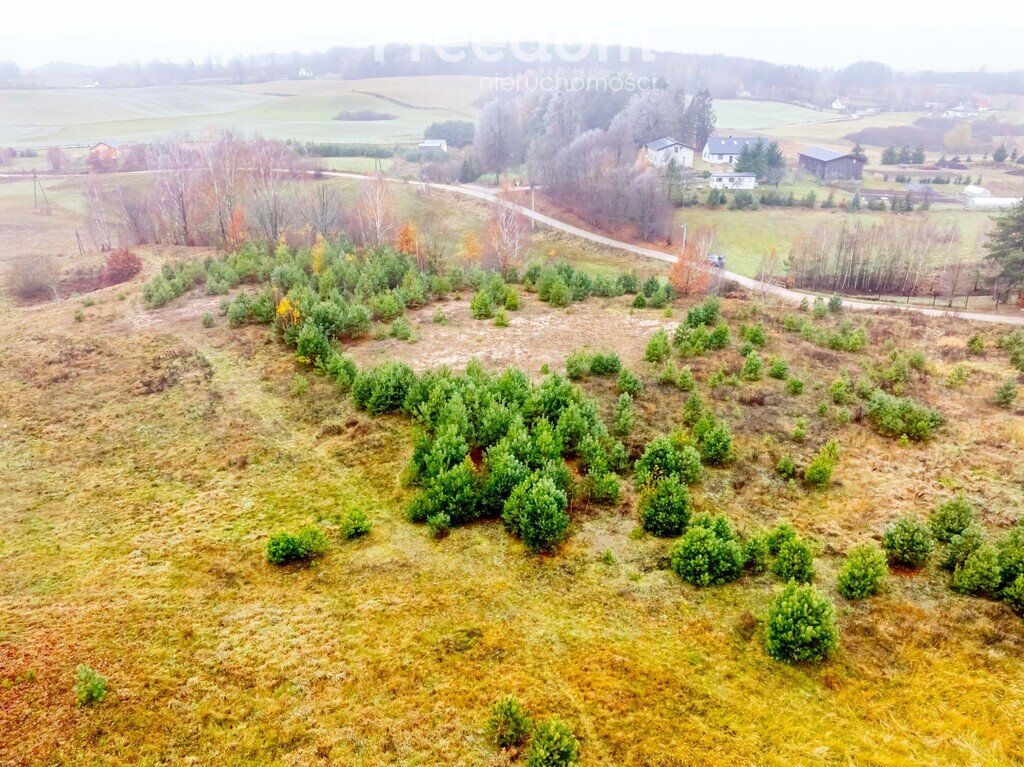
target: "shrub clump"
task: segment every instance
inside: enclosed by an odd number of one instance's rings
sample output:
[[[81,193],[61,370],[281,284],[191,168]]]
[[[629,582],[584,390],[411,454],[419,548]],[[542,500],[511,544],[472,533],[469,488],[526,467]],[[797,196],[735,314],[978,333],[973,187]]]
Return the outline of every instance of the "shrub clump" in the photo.
[[[342,538],[349,540],[367,535],[371,532],[372,524],[370,520],[364,511],[360,509],[355,509],[342,518],[339,528]]]
[[[876,544],[862,544],[850,550],[838,575],[837,582],[837,589],[842,596],[850,600],[863,599],[877,594],[888,572],[885,555]]]
[[[667,359],[671,352],[670,341],[667,334],[664,329],[658,329],[650,339],[646,348],[644,357],[647,362],[654,363],[660,363]]]
[[[953,537],[962,533],[974,522],[975,516],[974,506],[962,493],[941,503],[932,513],[929,518],[929,527],[935,539],[944,543],[950,542]]]
[[[536,727],[525,761],[526,767],[572,767],[579,764],[579,744],[569,727],[556,718],[551,718],[539,723]]]
[[[506,524],[512,532],[522,538],[528,549],[535,553],[553,550],[563,539],[568,531],[569,519],[566,510],[568,501],[565,492],[556,485],[552,478],[538,472],[532,475],[514,489],[505,504],[502,516]]]
[[[934,433],[944,422],[942,415],[936,410],[921,405],[908,397],[897,397],[877,389],[868,400],[867,416],[876,429],[885,436],[898,437],[906,436],[910,440],[923,441],[932,437]]]
[[[790,583],[773,601],[769,610],[765,631],[767,652],[770,656],[778,660],[796,662],[820,660],[832,654],[838,646],[838,635],[835,623],[835,609],[833,603],[813,586]]]
[[[896,566],[916,569],[925,565],[933,549],[933,542],[931,534],[927,526],[915,517],[906,516],[897,520],[884,531],[882,545],[886,553],[889,563]]]
[[[819,451],[815,457],[807,466],[804,471],[804,480],[806,484],[821,489],[829,485],[840,454],[838,442],[834,437],[828,441]]]
[[[1002,568],[1000,564],[999,550],[995,546],[989,545],[982,545],[969,555],[962,565],[955,570],[952,580],[952,586],[954,590],[966,594],[991,597],[997,595],[1002,584]]]
[[[686,582],[703,587],[722,584],[734,580],[740,576],[746,561],[746,557],[743,548],[736,538],[727,519],[720,515],[715,517],[702,516],[694,519],[694,523],[670,552],[670,565],[672,570]]]
[[[669,476],[678,476],[687,486],[699,482],[702,473],[700,457],[692,447],[686,446],[678,450],[670,439],[664,436],[656,438],[648,443],[642,456],[636,463],[634,478],[637,486],[643,486]]]
[[[532,729],[532,722],[528,712],[521,702],[512,696],[501,697],[493,706],[487,728],[488,738],[499,748],[506,749],[520,746],[528,737]]]
[[[776,559],[772,566],[772,572],[783,581],[793,580],[804,583],[810,582],[815,576],[813,552],[809,544],[798,538],[788,540],[781,545]]]
[[[272,564],[281,565],[297,561],[306,561],[322,555],[327,551],[329,545],[325,534],[320,528],[314,525],[310,525],[302,528],[295,534],[284,531],[276,533],[270,537],[267,544],[266,555],[267,561]]]
[[[659,480],[642,495],[639,506],[641,524],[644,530],[656,536],[668,537],[679,535],[685,530],[690,518],[692,505],[688,490],[680,480],[678,475],[670,475]]]
[[[87,665],[83,664],[76,667],[76,701],[79,706],[87,706],[101,703],[106,697],[108,682],[107,678]]]

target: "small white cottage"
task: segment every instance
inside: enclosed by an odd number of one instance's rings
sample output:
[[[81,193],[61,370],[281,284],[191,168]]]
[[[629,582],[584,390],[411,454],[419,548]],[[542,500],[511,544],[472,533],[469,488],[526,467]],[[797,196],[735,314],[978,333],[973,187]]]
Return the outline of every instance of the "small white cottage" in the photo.
[[[664,167],[674,160],[677,167],[682,168],[689,168],[693,166],[695,148],[671,138],[667,137],[647,143],[644,148],[644,152],[649,163],[656,167]]]

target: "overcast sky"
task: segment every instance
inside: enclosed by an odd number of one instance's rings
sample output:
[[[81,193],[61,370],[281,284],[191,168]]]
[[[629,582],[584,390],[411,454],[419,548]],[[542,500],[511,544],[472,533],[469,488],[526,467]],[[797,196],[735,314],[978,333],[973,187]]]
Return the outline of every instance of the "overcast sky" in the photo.
[[[99,4],[50,0],[43,7],[22,0],[5,5],[0,24],[0,59],[12,59],[25,68],[56,60],[99,65],[156,58],[178,60],[251,53],[323,50],[333,45],[366,45],[384,42],[423,42],[535,40],[631,44],[659,50],[740,55],[782,63],[840,67],[861,59],[880,60],[898,69],[1003,70],[1024,68],[1024,27],[1019,2],[993,0],[976,7],[931,4],[926,12],[919,3],[888,0],[859,0],[854,3],[746,0],[613,4],[606,0],[587,5],[556,0],[520,0],[514,3],[450,0],[443,2],[396,0],[380,3],[306,1],[287,4],[275,3],[267,11],[252,3],[220,5],[214,0],[174,0],[170,3],[109,0]]]

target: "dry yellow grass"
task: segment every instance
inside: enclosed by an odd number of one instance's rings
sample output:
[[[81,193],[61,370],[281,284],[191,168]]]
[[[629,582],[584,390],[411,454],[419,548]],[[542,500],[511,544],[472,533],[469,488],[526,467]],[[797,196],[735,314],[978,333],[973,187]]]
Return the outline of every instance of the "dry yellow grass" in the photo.
[[[832,663],[794,668],[771,661],[764,652],[759,621],[776,586],[767,575],[700,592],[662,568],[668,542],[635,536],[632,507],[578,513],[570,542],[554,557],[532,558],[494,522],[475,523],[438,542],[403,518],[409,494],[398,482],[412,443],[407,420],[360,415],[315,374],[303,398],[288,392],[296,363],[262,328],[202,328],[198,318],[217,301],[187,296],[155,313],[141,309],[140,280],[96,293],[81,323],[72,318],[81,301],[3,310],[0,342],[7,351],[0,373],[0,506],[0,764],[503,765],[512,760],[488,746],[482,733],[490,704],[501,694],[517,694],[536,715],[558,714],[575,728],[586,765],[1010,765],[1024,760],[1024,624],[1000,604],[955,596],[937,571],[893,578],[887,594],[859,605],[838,599],[842,649]],[[970,329],[948,321],[871,317],[872,351],[854,355],[822,351],[773,326],[767,352],[784,356],[809,386],[802,398],[788,398],[777,381],[748,384],[710,401],[738,434],[739,459],[731,469],[713,471],[696,493],[701,509],[726,511],[744,530],[787,516],[822,544],[818,581],[832,596],[840,554],[902,512],[924,513],[949,487],[960,486],[985,501],[983,522],[996,531],[1021,513],[1020,417],[993,408],[985,398],[1009,370],[1000,352],[969,360],[973,384],[956,391],[944,387],[942,371],[957,360]],[[842,428],[816,410],[837,370],[883,356],[885,341],[933,352],[936,374],[912,382],[909,390],[951,416],[951,425],[927,446],[901,448],[857,422]],[[363,508],[375,524],[369,538],[345,543],[332,533],[333,551],[312,567],[272,568],[263,559],[268,534],[318,520],[331,532],[337,513]],[[642,366],[634,325],[673,324],[658,311],[631,313],[622,302],[574,305],[570,323],[589,320],[632,366]],[[844,453],[832,490],[814,494],[779,482],[770,471],[782,451],[805,458],[830,434],[839,434]],[[531,301],[506,329],[453,313],[450,344],[464,331],[500,348],[520,322],[545,325],[552,349],[572,348],[556,312]],[[648,381],[631,446],[675,426],[684,396]],[[101,706],[79,710],[74,703],[73,674],[85,662],[110,677],[110,694]],[[403,357],[438,352],[432,324],[422,323],[419,343],[401,347]],[[699,378],[740,360],[733,350],[692,362]],[[791,444],[786,434],[799,414],[812,422],[807,445]],[[392,341],[368,342],[357,353],[367,359],[390,354]],[[735,330],[753,305],[739,300],[726,306]],[[608,408],[611,384],[592,380],[586,386]],[[147,271],[154,269],[163,253],[146,255]]]

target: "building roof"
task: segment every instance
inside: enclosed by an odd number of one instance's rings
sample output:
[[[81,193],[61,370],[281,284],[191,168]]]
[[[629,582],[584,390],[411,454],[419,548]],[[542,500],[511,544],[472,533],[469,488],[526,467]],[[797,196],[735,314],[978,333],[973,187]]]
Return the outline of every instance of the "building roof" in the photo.
[[[805,156],[819,161],[828,162],[835,160],[853,156],[847,153],[839,152],[830,149],[819,147],[810,147],[798,153],[801,156]]]
[[[763,137],[740,137],[728,136],[726,137],[709,137],[705,148],[709,153],[716,154],[740,154],[745,146],[749,144],[755,144],[759,141],[767,143]]]
[[[421,141],[419,145],[421,147],[425,146],[432,147],[437,147],[446,146],[447,143],[445,139],[426,139]]]
[[[99,141],[90,147],[90,150],[102,146],[106,146],[112,149],[117,149],[119,146],[119,142],[115,141]]]
[[[724,172],[722,173],[712,173],[711,175],[716,178],[756,178],[756,173],[736,172]]]
[[[645,145],[648,150],[655,151],[660,151],[672,146],[677,145],[691,149],[695,148],[669,137],[666,137],[649,142]]]

